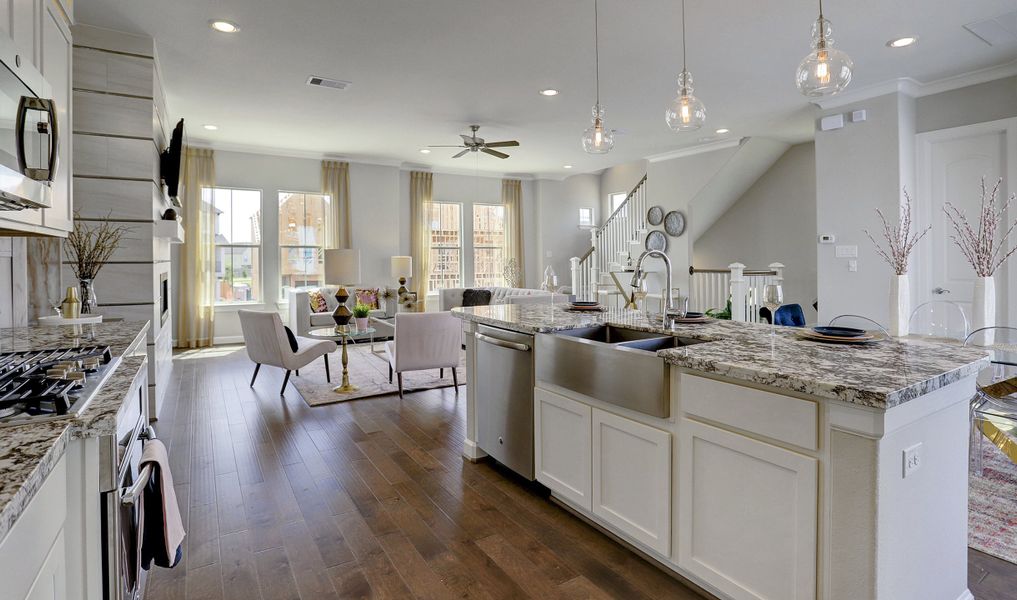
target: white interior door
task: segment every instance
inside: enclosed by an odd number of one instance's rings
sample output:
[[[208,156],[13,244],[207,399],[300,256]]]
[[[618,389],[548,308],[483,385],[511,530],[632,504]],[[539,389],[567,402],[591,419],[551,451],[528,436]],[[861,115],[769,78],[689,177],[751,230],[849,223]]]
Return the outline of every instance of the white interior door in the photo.
[[[983,175],[990,190],[1000,176],[1004,178],[996,202],[1001,203],[1017,185],[1014,148],[1017,143],[1017,118],[999,121],[925,133],[918,136],[918,189],[916,195],[916,220],[923,226],[932,225],[932,230],[913,258],[912,267],[917,277],[916,299],[918,303],[934,300],[950,300],[962,305],[970,320],[975,276],[974,272],[952,239],[955,230],[943,210],[948,202],[963,211],[973,226],[977,227],[980,204],[980,182]],[[1012,275],[1015,261],[996,272],[997,308],[997,324],[1014,323],[1015,314],[1010,314],[1008,298],[1017,297],[1010,288],[1017,278]],[[1008,218],[1012,220],[1017,214],[1017,210],[1011,209]]]

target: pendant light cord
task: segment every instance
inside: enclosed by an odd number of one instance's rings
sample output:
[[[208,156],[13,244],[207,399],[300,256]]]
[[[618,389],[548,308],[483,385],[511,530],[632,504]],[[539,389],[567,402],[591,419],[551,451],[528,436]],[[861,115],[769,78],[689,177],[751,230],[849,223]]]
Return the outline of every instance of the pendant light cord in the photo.
[[[596,103],[599,109],[600,102],[599,99],[599,23],[598,4],[598,0],[595,0],[595,54],[596,76]]]
[[[683,64],[683,73],[687,71],[686,37],[685,12],[685,0],[682,0],[682,42]]]

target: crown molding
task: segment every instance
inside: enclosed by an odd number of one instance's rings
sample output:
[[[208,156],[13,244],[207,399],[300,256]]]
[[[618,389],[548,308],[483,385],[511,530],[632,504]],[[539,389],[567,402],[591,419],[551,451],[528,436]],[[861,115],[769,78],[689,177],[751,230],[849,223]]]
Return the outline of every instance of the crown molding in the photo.
[[[860,88],[828,98],[817,99],[810,101],[823,110],[838,108],[888,94],[897,93],[916,98],[949,91],[1017,75],[1017,60],[1003,64],[928,82],[922,82],[910,77],[899,78]]]
[[[651,163],[655,163],[673,159],[682,158],[719,150],[736,147],[740,145],[745,138],[736,138],[732,139],[716,141],[678,149],[659,154],[649,156],[644,159]]]
[[[439,167],[417,163],[404,162],[399,165],[400,171],[419,171],[430,172],[434,174],[438,174],[501,179],[517,179],[525,181],[529,181],[537,179],[532,173],[504,173],[453,168]]]
[[[320,160],[336,160],[345,161],[354,164],[361,164],[375,166],[399,167],[404,163],[400,160],[377,158],[352,157],[333,153],[274,148],[254,145],[214,142],[201,138],[188,140],[186,146],[197,147],[226,152],[234,152],[278,157]]]

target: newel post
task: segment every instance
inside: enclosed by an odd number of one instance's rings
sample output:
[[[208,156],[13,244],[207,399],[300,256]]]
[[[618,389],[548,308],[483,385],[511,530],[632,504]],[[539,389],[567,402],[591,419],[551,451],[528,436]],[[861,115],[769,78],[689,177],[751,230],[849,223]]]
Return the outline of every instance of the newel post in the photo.
[[[775,262],[768,265],[768,268],[775,273],[775,284],[782,285],[784,278],[784,273],[785,265],[779,262]]]
[[[579,297],[580,275],[580,266],[581,260],[577,257],[570,258],[571,282],[571,287],[572,293]]]
[[[730,273],[731,315],[731,320],[742,322],[746,321],[747,283],[744,274],[745,265],[741,263],[733,263],[729,265]]]

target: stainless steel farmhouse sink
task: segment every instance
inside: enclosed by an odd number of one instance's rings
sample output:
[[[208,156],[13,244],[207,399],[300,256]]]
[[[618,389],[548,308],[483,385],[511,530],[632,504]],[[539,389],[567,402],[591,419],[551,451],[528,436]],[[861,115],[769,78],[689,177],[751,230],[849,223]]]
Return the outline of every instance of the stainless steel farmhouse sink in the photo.
[[[653,416],[666,418],[670,416],[670,392],[668,370],[663,360],[655,355],[659,350],[697,344],[703,341],[603,325],[538,335],[535,344],[536,379],[612,404]]]

